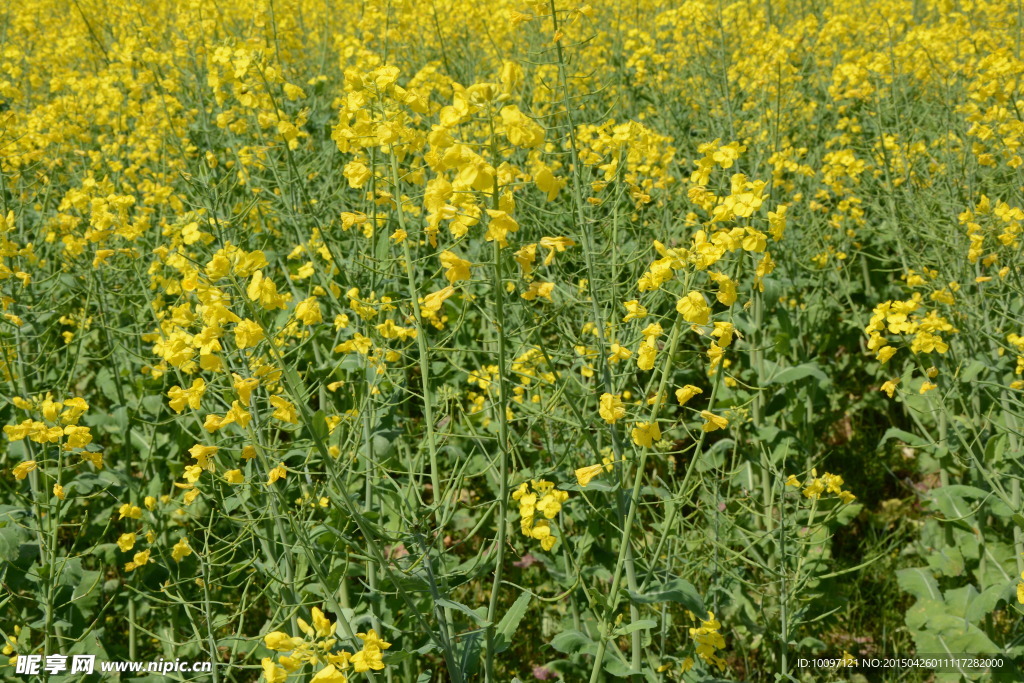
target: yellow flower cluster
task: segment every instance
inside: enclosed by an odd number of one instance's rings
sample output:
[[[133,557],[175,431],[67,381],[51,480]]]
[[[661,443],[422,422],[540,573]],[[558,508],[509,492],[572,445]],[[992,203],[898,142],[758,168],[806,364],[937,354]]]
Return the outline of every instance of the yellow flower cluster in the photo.
[[[30,400],[15,396],[10,400],[16,408],[42,418],[38,419],[28,418],[15,425],[5,425],[3,429],[5,436],[11,441],[19,441],[25,439],[41,444],[60,444],[62,450],[68,451],[84,449],[92,443],[93,436],[89,427],[78,425],[79,420],[89,408],[88,402],[78,396],[62,401],[55,401],[49,396]],[[37,468],[38,464],[35,460],[23,462],[13,468],[12,472],[17,480],[24,480],[29,473]],[[98,468],[103,467],[102,454],[96,451],[80,450],[82,458]],[[59,482],[55,486],[55,492],[59,497],[63,498],[63,488]]]
[[[883,364],[889,361],[897,351],[885,334],[914,336],[910,342],[910,351],[915,354],[925,354],[932,353],[945,354],[949,349],[949,345],[940,335],[954,333],[958,331],[947,319],[934,310],[921,315],[922,301],[921,293],[915,293],[911,299],[900,301],[886,301],[879,304],[874,308],[869,324],[865,328],[865,332],[869,337],[867,346]]]
[[[819,477],[816,470],[812,469],[810,480],[802,484],[795,475],[791,475],[787,478],[786,485],[798,488],[802,487],[803,495],[810,499],[818,499],[825,492],[835,494],[845,505],[857,499],[850,491],[841,489],[844,483],[843,477],[826,472]]]
[[[554,547],[557,541],[549,521],[555,518],[568,498],[568,492],[556,489],[554,483],[541,479],[522,483],[518,489],[512,493],[512,498],[519,503],[520,524],[523,535],[540,541],[542,549],[549,551]],[[538,511],[544,517],[536,519]]]
[[[726,647],[725,638],[720,634],[721,624],[709,610],[707,619],[700,619],[700,627],[691,627],[689,631],[690,637],[694,640],[697,655],[708,664],[712,664],[720,669],[726,669],[726,662],[716,653]]]
[[[264,643],[268,649],[287,654],[279,655],[276,661],[271,657],[262,658],[262,667],[267,683],[283,683],[290,674],[298,672],[308,665],[316,670],[311,679],[317,683],[348,683],[346,672],[350,669],[356,673],[384,670],[383,651],[390,648],[391,644],[381,639],[374,629],[356,635],[362,642],[362,648],[354,653],[344,650],[335,651],[337,622],[331,622],[319,608],[313,607],[311,613],[312,625],[300,617],[297,622],[304,637],[293,637],[281,631],[275,631],[264,635]]]

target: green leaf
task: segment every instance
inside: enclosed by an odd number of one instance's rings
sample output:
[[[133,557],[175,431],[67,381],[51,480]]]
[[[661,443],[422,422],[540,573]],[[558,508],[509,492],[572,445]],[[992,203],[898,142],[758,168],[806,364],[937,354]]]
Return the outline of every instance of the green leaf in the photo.
[[[933,615],[944,613],[946,609],[945,603],[936,600],[926,599],[920,599],[907,609],[904,619],[907,626],[910,630],[915,632],[924,630],[928,621]],[[931,652],[934,650],[923,650],[922,651]]]
[[[918,567],[896,571],[898,585],[906,592],[921,600],[930,600],[941,601],[943,598],[935,579],[927,569]]]
[[[995,610],[997,605],[1004,597],[1008,590],[1006,586],[992,585],[970,601],[964,613],[964,617],[969,623],[977,625],[989,614]]]
[[[926,440],[919,436],[898,428],[889,428],[883,436],[878,445],[880,447],[888,441],[892,439],[897,439],[911,446],[918,447],[922,447],[930,445]]]
[[[979,374],[987,368],[987,364],[977,360],[972,360],[960,374],[960,379],[962,382],[969,383],[973,382],[978,378]]]
[[[769,383],[782,385],[789,384],[811,377],[817,379],[820,387],[827,387],[831,382],[830,378],[815,364],[811,363],[806,363],[800,365],[786,368],[774,376]]]
[[[329,432],[325,414],[323,410],[318,410],[313,414],[310,427],[313,437],[321,442],[326,440]]]
[[[470,681],[474,679],[479,667],[480,657],[483,647],[483,641],[481,631],[466,634],[463,641],[460,665],[461,670]]]
[[[81,583],[83,575],[82,562],[80,558],[65,558],[57,560],[57,582],[60,584],[75,587]]]
[[[649,630],[658,626],[658,622],[650,619],[644,619],[619,627],[612,632],[612,636],[622,636],[627,635],[639,630]]]
[[[472,618],[479,626],[484,627],[489,626],[491,622],[469,607],[461,603],[443,598],[436,599],[436,604],[441,606],[459,611]]]
[[[604,671],[617,678],[624,679],[628,678],[633,673],[634,673],[630,667],[618,659],[614,659],[607,656],[603,666]]]
[[[948,486],[937,489],[932,492],[932,499],[944,518],[940,521],[951,523],[964,530],[972,533],[976,527],[976,520],[974,516],[972,507],[963,500],[958,489],[971,489],[971,487],[959,486]],[[984,491],[976,490],[983,495]]]
[[[827,650],[827,646],[825,642],[817,638],[806,636],[796,645],[801,652],[809,652],[817,654]]]
[[[999,434],[990,438],[987,443],[985,449],[985,462],[992,464],[996,464],[1003,461],[1007,443],[1007,438],[1005,434]]]
[[[962,575],[965,569],[965,561],[963,555],[957,547],[947,545],[935,552],[928,555],[927,560],[929,567],[941,575],[951,577],[957,577]]]
[[[641,594],[629,590],[630,599],[635,603],[644,604],[667,602],[672,602],[681,604],[698,616],[703,616],[706,612],[702,597],[691,583],[682,579],[675,579],[666,583],[652,587],[648,592]]]
[[[972,601],[977,598],[978,592],[973,585],[967,585],[962,587],[945,591],[945,601],[948,612],[956,616],[963,617]]]
[[[564,654],[571,654],[579,652],[586,647],[595,645],[594,641],[584,634],[575,630],[569,629],[558,634],[551,640],[550,644],[555,650]]]
[[[0,528],[0,564],[6,564],[14,562],[18,557],[20,553],[20,545],[22,541],[22,535],[19,529],[15,527],[6,526]]]
[[[846,525],[858,516],[862,512],[864,505],[857,503],[843,504],[838,510],[836,516],[837,522],[842,525]]]
[[[988,654],[1001,654],[1002,650],[988,638],[986,634],[978,628],[965,622],[963,618],[948,614],[937,614],[928,620],[926,627],[928,631],[936,634],[945,644],[948,649],[938,651],[969,653],[973,655]]]
[[[523,592],[516,600],[497,625],[494,650],[496,654],[507,650],[512,640],[512,635],[517,631],[522,619],[528,610],[532,597],[531,593]]]

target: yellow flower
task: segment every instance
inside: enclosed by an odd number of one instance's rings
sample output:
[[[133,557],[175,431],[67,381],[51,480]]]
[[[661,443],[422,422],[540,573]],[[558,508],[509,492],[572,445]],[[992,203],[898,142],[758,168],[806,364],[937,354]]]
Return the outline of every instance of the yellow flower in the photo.
[[[564,252],[567,247],[571,247],[576,245],[575,241],[567,237],[545,237],[540,240],[540,245],[549,251],[548,252],[543,262],[545,266],[551,265],[554,258],[555,252],[559,253]]]
[[[244,481],[244,475],[240,469],[233,469],[224,473],[224,478],[227,483],[233,485],[242,484]]]
[[[205,381],[201,378],[197,378],[193,382],[190,388],[186,390],[178,386],[174,386],[168,391],[169,405],[176,413],[181,413],[186,405],[195,410],[200,408],[200,402],[206,388]]]
[[[623,318],[622,322],[628,322],[634,319],[640,319],[647,316],[648,312],[646,308],[639,304],[638,300],[632,300],[624,303],[624,307],[627,309],[627,315]]]
[[[529,301],[533,301],[539,297],[552,301],[552,294],[554,287],[554,283],[550,282],[543,282],[535,280],[530,283],[529,290],[521,294],[522,298]]]
[[[66,450],[71,450],[77,448],[83,448],[92,442],[92,435],[88,427],[72,425],[68,425],[64,427],[64,434],[67,438],[63,447]]]
[[[604,465],[600,464],[596,464],[574,470],[578,483],[581,487],[586,487],[593,478],[604,471]]]
[[[651,370],[654,366],[657,350],[655,344],[649,340],[645,340],[639,347],[637,358],[637,365],[640,370],[646,371]]]
[[[128,552],[133,548],[137,538],[135,533],[123,533],[118,539],[116,543],[122,552]]]
[[[921,386],[919,390],[919,394],[924,394],[938,387],[935,383],[925,381]]]
[[[244,409],[238,401],[233,401],[231,409],[226,414],[224,418],[224,424],[233,422],[239,425],[240,427],[245,428],[251,419],[251,415],[248,411]]]
[[[448,280],[450,284],[463,280],[467,280],[471,278],[470,263],[471,262],[460,258],[451,251],[446,250],[440,254],[441,267],[445,268],[445,276]]]
[[[803,494],[808,498],[818,499],[825,490],[825,484],[821,478],[814,478],[803,490]]]
[[[500,114],[507,139],[514,147],[531,148],[540,145],[544,140],[544,128],[528,117],[514,105],[507,105],[501,109]]]
[[[285,308],[285,304],[291,299],[291,294],[279,294],[275,283],[264,276],[261,270],[256,270],[253,274],[250,282],[246,290],[247,297],[253,301],[259,301],[262,307],[268,310],[272,310],[278,308]]]
[[[391,644],[380,639],[375,630],[371,629],[366,633],[357,633],[357,637],[364,641],[362,650],[354,654],[350,660],[356,672],[364,672],[371,669],[380,670],[385,669],[382,656],[382,651],[390,648]]]
[[[185,538],[181,538],[172,548],[172,557],[175,562],[179,562],[184,557],[190,555],[193,551]]]
[[[539,189],[545,194],[548,202],[553,201],[557,196],[560,191],[567,183],[566,178],[559,178],[555,176],[550,168],[541,164],[538,169],[534,173],[534,181]],[[516,13],[519,16],[529,16]]]
[[[889,398],[892,398],[895,391],[900,381],[900,378],[894,378],[896,379],[889,380],[885,382],[881,385],[880,390],[886,393]]]
[[[279,631],[275,631],[264,636],[264,643],[267,648],[276,651],[285,652],[294,650],[302,646],[304,642],[302,638],[295,637],[291,637],[284,633]]]
[[[885,364],[896,353],[896,349],[891,346],[884,346],[878,350],[876,356],[880,363]]]
[[[653,444],[661,439],[660,427],[656,422],[652,423],[648,422],[639,422],[631,431],[631,437],[635,444],[642,447],[651,448]]]
[[[328,666],[321,670],[311,679],[311,683],[348,683],[348,678],[331,663]]]
[[[599,407],[599,415],[608,423],[613,423],[626,416],[626,411],[623,403],[619,396],[608,393],[604,393],[600,398]]]
[[[425,311],[433,315],[437,313],[445,301],[454,294],[455,290],[450,285],[442,289],[431,293],[424,297],[421,306],[421,310]]]
[[[287,471],[283,463],[279,463],[279,465],[269,471],[267,485],[273,484],[280,479],[287,477]]]
[[[145,550],[135,554],[133,560],[125,565],[125,571],[129,572],[150,562],[150,550]]]
[[[142,509],[129,503],[125,503],[120,506],[119,511],[119,519],[123,519],[128,518],[137,519],[141,518],[142,513]]]
[[[64,500],[66,495],[65,490],[62,485],[58,484],[54,484],[52,491],[54,496],[55,496],[60,500]]]
[[[297,424],[298,422],[297,411],[292,403],[282,397],[274,395],[270,397],[269,402],[275,409],[271,416],[288,423]]]
[[[264,339],[265,335],[261,326],[256,322],[249,319],[244,319],[236,324],[234,332],[236,344],[239,349],[244,349],[254,346]]]
[[[185,467],[183,474],[183,478],[191,484],[195,484],[199,479],[203,471],[203,468],[197,465],[190,465]]]
[[[219,416],[214,414],[210,414],[206,416],[203,427],[208,433],[214,433],[230,422]]]
[[[45,419],[52,422],[57,420],[57,418],[63,406],[63,402],[55,402],[49,399],[43,401],[41,408],[42,413]]]
[[[37,468],[37,462],[34,460],[28,460],[20,463],[13,468],[13,474],[17,480],[24,480],[30,472]]]
[[[352,338],[335,347],[334,351],[340,353],[350,353],[355,352],[366,356],[370,351],[372,347],[372,340],[357,332]]]
[[[264,657],[261,662],[266,683],[285,683],[288,677],[288,672],[283,668],[279,666],[269,657]]]
[[[721,416],[716,415],[709,411],[705,410],[700,413],[705,422],[702,426],[702,430],[705,432],[711,432],[719,429],[723,429],[727,427],[729,423],[727,419]]]
[[[514,258],[521,269],[523,279],[528,281],[532,278],[533,268],[536,258],[536,250],[538,245],[534,242],[523,246],[514,253]]]
[[[689,632],[696,645],[696,652],[703,660],[720,668],[726,668],[726,662],[716,655],[716,651],[724,649],[725,645],[724,637],[719,632],[721,625],[712,612],[708,611],[708,619],[702,620],[700,628],[690,628]]]
[[[691,399],[695,396],[703,393],[702,389],[696,386],[687,384],[682,388],[676,390],[675,395],[678,402],[681,406],[686,404]]]
[[[691,291],[685,296],[679,299],[676,305],[676,309],[688,323],[703,325],[709,323],[711,311],[702,293],[695,291]]]
[[[295,317],[306,325],[312,325],[323,321],[320,305],[315,297],[309,297],[296,305],[295,312]]]
[[[508,234],[514,232],[518,231],[519,227],[518,223],[508,215],[507,211],[487,209],[487,213],[490,218],[484,237],[487,242],[497,241],[500,247],[503,248],[508,246],[507,239]]]
[[[87,411],[89,407],[87,402],[83,398],[76,397],[65,401],[64,402],[65,411],[60,416],[61,421],[66,424],[74,424],[78,422],[79,417]]]
[[[190,456],[196,460],[198,465],[203,469],[212,470],[213,466],[210,457],[217,453],[219,449],[217,446],[208,446],[196,444],[189,449]]]
[[[331,636],[337,628],[337,622],[331,622],[318,607],[313,607],[311,613],[313,624],[317,637],[324,638]]]

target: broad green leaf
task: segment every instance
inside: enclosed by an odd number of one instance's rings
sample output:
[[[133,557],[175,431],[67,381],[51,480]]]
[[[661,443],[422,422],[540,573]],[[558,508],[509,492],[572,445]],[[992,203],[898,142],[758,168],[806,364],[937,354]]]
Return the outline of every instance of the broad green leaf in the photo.
[[[800,365],[786,368],[781,371],[770,380],[770,383],[784,385],[789,384],[812,377],[818,381],[818,385],[822,387],[828,386],[831,382],[830,378],[816,365],[811,363],[806,363]]]
[[[498,623],[496,631],[495,653],[506,651],[511,643],[513,634],[517,631],[522,619],[528,610],[532,597],[531,593],[523,592],[516,600]]]
[[[633,603],[646,604],[668,602],[680,603],[696,615],[702,616],[707,613],[701,596],[692,584],[682,579],[675,579],[666,583],[653,586],[645,593],[628,592]]]
[[[977,625],[988,615],[993,612],[1000,601],[1008,597],[1015,601],[1015,589],[1012,585],[1004,586],[993,585],[974,597],[968,604],[964,614],[965,619],[972,624]]]
[[[920,567],[900,570],[896,572],[898,585],[906,592],[921,600],[929,600],[942,601],[943,597],[938,587],[936,580],[928,569]]]
[[[584,634],[576,630],[568,629],[557,634],[550,642],[551,647],[564,654],[571,654],[579,652],[585,647],[595,645],[594,641]]]

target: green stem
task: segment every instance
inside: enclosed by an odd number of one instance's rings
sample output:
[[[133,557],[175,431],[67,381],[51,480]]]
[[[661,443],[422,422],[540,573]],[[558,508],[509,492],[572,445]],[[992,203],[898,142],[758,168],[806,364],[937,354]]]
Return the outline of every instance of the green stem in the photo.
[[[486,680],[495,681],[493,669],[493,641],[499,594],[501,584],[507,532],[509,448],[508,435],[507,402],[507,378],[506,373],[507,357],[502,263],[499,243],[496,239],[493,243],[493,288],[496,306],[495,311],[497,330],[499,389],[498,421],[499,437],[499,485],[497,530],[494,577],[488,608],[488,625],[486,635],[487,646],[486,650],[485,671]],[[496,185],[493,199],[496,205],[498,194]]]
[[[629,550],[632,528],[635,521],[643,478],[650,449],[643,449],[640,454],[639,462],[634,477],[632,490],[627,503],[626,519],[622,531],[618,556],[603,620],[598,648],[590,678],[590,683],[596,683],[600,675],[604,656],[610,636],[608,629],[611,622],[611,616],[618,602],[618,594]],[[650,422],[655,422],[660,411],[673,365],[671,361],[678,347],[680,336],[680,325],[674,321],[666,352],[667,354],[654,404],[651,411]]]

